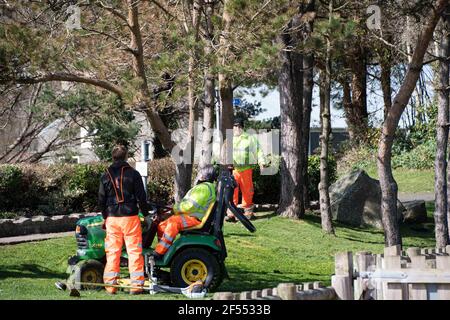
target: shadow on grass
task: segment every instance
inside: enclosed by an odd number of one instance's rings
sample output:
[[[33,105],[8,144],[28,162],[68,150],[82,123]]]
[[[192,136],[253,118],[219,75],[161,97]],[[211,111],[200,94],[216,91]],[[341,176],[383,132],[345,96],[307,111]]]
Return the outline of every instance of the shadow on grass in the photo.
[[[255,237],[255,235],[251,233],[243,233],[229,232],[225,232],[224,236],[231,236],[240,237],[238,238],[243,237]]]
[[[225,279],[217,291],[228,291],[235,292],[257,290],[276,287],[279,283],[288,282],[292,282],[297,284],[305,282],[326,281],[330,277],[326,275],[314,275],[307,273],[287,273],[275,272],[276,270],[265,272],[258,272],[252,271],[252,272],[235,267],[227,267],[231,279]]]
[[[434,221],[433,217],[429,215],[425,223],[421,223],[409,224],[401,223],[400,230],[402,237],[408,238],[410,237],[426,239],[434,239]],[[333,226],[336,228],[340,228],[360,233],[362,234],[383,235],[383,230],[379,230],[369,226],[363,227],[352,226],[333,221]],[[317,228],[321,228],[321,217],[311,213],[307,213],[302,220],[311,225]],[[338,237],[356,242],[363,242],[371,244],[383,244],[385,241],[371,241],[367,239],[363,239],[360,237],[351,237],[339,235]],[[427,211],[434,210],[434,203],[427,203]]]
[[[252,220],[268,219],[278,216],[276,212],[266,212],[265,214],[259,215],[260,214],[256,215],[255,215],[254,219],[251,220],[254,221]]]
[[[66,278],[67,274],[65,273],[57,272],[47,268],[34,264],[21,264],[19,265],[6,267],[4,266],[0,266],[0,280],[8,278],[42,278],[46,279],[59,278]]]

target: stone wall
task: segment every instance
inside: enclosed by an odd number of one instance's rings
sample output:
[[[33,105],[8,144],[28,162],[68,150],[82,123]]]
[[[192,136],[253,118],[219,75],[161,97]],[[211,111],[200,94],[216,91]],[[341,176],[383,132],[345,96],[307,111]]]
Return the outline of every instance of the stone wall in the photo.
[[[99,215],[101,213],[84,213],[82,214],[61,215],[51,216],[37,216],[30,218],[6,219],[0,219],[0,237],[10,237],[27,235],[32,234],[40,234],[73,231],[75,230],[76,223],[80,218],[95,216]],[[277,210],[277,205],[273,204],[258,204],[254,206],[256,212],[265,211]]]
[[[51,233],[73,231],[75,230],[76,222],[80,219],[86,217],[98,216],[101,213],[86,213],[84,214],[58,215],[54,216],[37,216],[30,218],[6,219],[0,219],[0,237],[10,237],[26,235],[30,234]]]

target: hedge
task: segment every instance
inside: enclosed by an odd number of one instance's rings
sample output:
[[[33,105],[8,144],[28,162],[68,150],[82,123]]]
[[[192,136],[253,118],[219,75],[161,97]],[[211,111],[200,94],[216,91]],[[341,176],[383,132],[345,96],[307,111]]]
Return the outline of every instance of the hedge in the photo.
[[[0,218],[13,218],[19,216],[51,215],[70,214],[76,212],[91,212],[96,210],[98,186],[100,177],[105,170],[108,164],[104,163],[95,163],[93,164],[65,164],[43,165],[0,165]],[[168,158],[153,160],[149,165],[148,188],[148,198],[155,202],[172,203],[173,199],[175,170],[173,162]],[[279,199],[280,173],[273,175],[260,175],[258,167],[254,173],[255,203],[277,203]],[[309,192],[312,200],[318,199],[319,166],[320,160],[317,155],[309,158]],[[336,162],[330,158],[329,166],[331,183],[336,179]]]

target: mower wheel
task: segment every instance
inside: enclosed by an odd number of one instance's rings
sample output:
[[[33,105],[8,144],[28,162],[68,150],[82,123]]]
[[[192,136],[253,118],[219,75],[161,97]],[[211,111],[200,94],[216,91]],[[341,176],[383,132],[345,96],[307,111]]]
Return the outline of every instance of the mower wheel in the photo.
[[[204,287],[214,291],[221,283],[223,279],[223,273],[218,260],[211,252],[201,248],[188,248],[178,253],[173,259],[170,270],[171,281],[173,286],[178,287],[186,287],[199,280],[203,281]]]
[[[100,262],[96,260],[91,259],[87,260],[81,261],[74,266],[72,273],[69,278],[70,283],[82,282],[97,283],[103,283],[103,279],[104,265]],[[104,288],[98,286],[94,286],[82,285],[80,290],[100,290]]]

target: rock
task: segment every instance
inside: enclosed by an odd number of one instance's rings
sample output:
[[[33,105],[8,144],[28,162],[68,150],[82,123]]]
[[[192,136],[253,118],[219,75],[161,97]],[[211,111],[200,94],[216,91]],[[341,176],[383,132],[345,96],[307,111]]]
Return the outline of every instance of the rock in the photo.
[[[426,222],[427,220],[427,212],[425,202],[424,200],[414,200],[416,201],[411,201],[403,202],[403,206],[405,207],[404,218],[404,222],[407,223],[419,223]]]
[[[364,170],[356,170],[344,176],[329,187],[330,195],[331,208],[333,219],[339,222],[353,226],[361,226],[368,225],[379,229],[383,229],[381,214],[381,191],[379,181],[375,179],[370,178]],[[402,219],[402,209],[401,204],[398,200],[398,217],[399,223]]]

